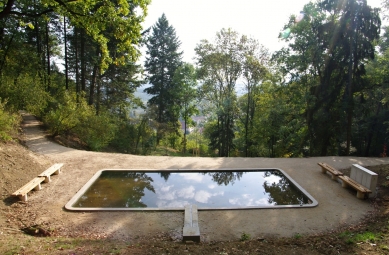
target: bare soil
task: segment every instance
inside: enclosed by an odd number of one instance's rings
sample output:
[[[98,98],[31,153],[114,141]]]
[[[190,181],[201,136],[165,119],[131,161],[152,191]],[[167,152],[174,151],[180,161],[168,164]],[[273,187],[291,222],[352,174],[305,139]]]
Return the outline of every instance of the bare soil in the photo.
[[[84,147],[73,137],[55,137],[58,143],[48,140],[44,131],[37,126],[35,119],[24,116],[26,120],[23,127],[26,133],[19,138],[19,142],[11,142],[0,144],[0,246],[0,254],[374,254],[389,254],[389,159],[375,159],[340,157],[280,160],[259,158],[255,159],[236,158],[234,159],[200,158],[148,157],[110,153],[99,153],[80,150]],[[183,212],[69,212],[64,209],[64,205],[86,182],[96,171],[106,168],[148,169],[181,168],[203,169],[207,167],[216,168],[268,167],[269,166],[282,168],[319,201],[319,206],[315,208],[300,209],[227,211],[199,211],[201,242],[198,244],[182,243]],[[321,174],[316,162],[327,162],[347,174],[352,163],[360,163],[369,169],[379,174],[379,194],[375,199],[358,200],[353,190],[345,190],[327,176]],[[51,165],[58,162],[64,162],[63,173],[52,177],[52,182],[43,185],[43,190],[30,193],[28,202],[21,202],[11,194]],[[359,239],[355,237],[371,232],[372,238]],[[77,147],[78,151],[62,145]]]

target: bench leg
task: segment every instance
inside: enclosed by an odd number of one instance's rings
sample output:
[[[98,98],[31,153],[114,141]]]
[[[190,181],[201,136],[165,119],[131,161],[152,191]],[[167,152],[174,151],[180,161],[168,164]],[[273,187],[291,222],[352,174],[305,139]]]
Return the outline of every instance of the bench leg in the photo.
[[[45,180],[44,181],[45,183],[49,183],[51,180],[50,176],[45,176]]]
[[[61,171],[60,168],[53,173],[55,175],[59,175]]]
[[[328,171],[323,167],[321,167],[322,174],[323,172],[324,174]]]
[[[332,178],[332,180],[335,180],[336,182],[337,178],[337,175],[331,174]]]
[[[28,199],[27,194],[23,195],[18,195],[19,199],[24,202],[26,202]]]
[[[348,186],[348,184],[344,181],[342,179],[341,183],[342,181],[342,186],[343,188],[347,188]]]
[[[33,190],[38,191],[42,189],[40,182]]]
[[[364,199],[365,197],[365,193],[361,192],[362,191],[357,191],[357,198],[360,199]]]

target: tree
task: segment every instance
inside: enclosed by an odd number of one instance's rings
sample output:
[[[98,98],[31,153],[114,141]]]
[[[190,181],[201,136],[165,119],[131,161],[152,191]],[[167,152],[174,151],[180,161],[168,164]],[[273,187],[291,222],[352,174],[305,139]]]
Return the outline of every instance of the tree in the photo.
[[[197,82],[195,69],[192,64],[185,63],[177,68],[173,78],[173,82],[175,89],[172,91],[176,93],[175,97],[178,100],[176,106],[180,112],[180,116],[184,121],[184,136],[183,145],[184,143],[183,151],[185,154],[187,147],[186,148],[187,142],[186,136],[187,124],[193,124],[191,117],[199,112],[195,103],[195,99],[197,98],[197,89],[196,91]]]
[[[361,78],[365,73],[365,65],[368,60],[374,58],[374,48],[373,41],[379,37],[380,21],[378,10],[370,8],[364,0],[359,1],[351,0],[325,0],[314,4],[307,4],[304,8],[305,18],[297,24],[295,24],[293,15],[285,27],[291,27],[291,35],[285,40],[290,42],[288,49],[284,49],[276,54],[285,76],[290,78],[288,82],[299,84],[306,87],[306,93],[304,97],[306,102],[305,118],[308,132],[306,138],[311,154],[324,156],[335,151],[339,151],[339,145],[342,141],[347,140],[346,155],[350,152],[352,117],[354,108],[353,101],[353,95],[363,89],[364,85]]]
[[[220,157],[228,157],[230,153],[234,148],[233,140],[234,138],[234,125],[237,108],[236,105],[236,90],[235,92],[236,83],[242,73],[241,53],[242,44],[246,37],[240,37],[238,33],[229,29],[222,29],[216,36],[215,42],[211,43],[206,40],[202,40],[195,50],[197,57],[197,64],[199,68],[199,79],[203,81],[200,89],[201,97],[207,101],[212,102],[216,110],[216,125],[212,125],[215,129],[208,133],[210,137],[212,149],[217,149]]]
[[[255,113],[257,109],[257,95],[261,93],[260,89],[260,85],[266,80],[269,73],[268,69],[266,66],[268,61],[269,55],[267,50],[263,46],[259,45],[257,41],[252,39],[248,39],[243,50],[242,69],[243,67],[242,75],[244,86],[247,93],[243,96],[246,98],[246,102],[242,104],[240,108],[243,112],[240,116],[240,119],[244,127],[244,145],[245,157],[249,156],[249,149],[254,143],[250,136],[253,130],[253,125]]]
[[[173,27],[169,23],[164,13],[152,28],[152,34],[148,39],[146,43],[147,49],[146,53],[145,68],[147,74],[147,78],[151,86],[145,89],[145,92],[153,96],[148,103],[157,107],[157,114],[156,119],[159,123],[167,125],[174,124],[177,130],[177,125],[179,114],[175,105],[178,100],[177,98],[179,94],[175,90],[181,87],[174,87],[173,78],[177,68],[182,64],[182,52],[179,52],[180,42]],[[161,138],[161,132],[158,132],[158,143]]]
[[[85,29],[86,33],[95,41],[99,44],[101,53],[101,63],[100,67],[103,72],[107,68],[109,63],[122,64],[124,59],[110,56],[107,45],[108,41],[102,32],[110,27],[115,29],[115,37],[119,42],[116,52],[125,52],[125,58],[131,59],[132,61],[136,61],[139,55],[139,51],[134,47],[140,42],[142,26],[140,25],[147,13],[147,6],[151,0],[113,1],[80,1],[70,0],[66,1],[58,0],[50,0],[39,2],[35,2],[35,8],[29,8],[32,3],[25,1],[7,0],[0,10],[0,21],[4,20],[10,17],[17,17],[21,19],[39,17],[50,13],[54,13],[60,16],[65,16],[69,19],[69,23],[74,26]],[[134,11],[139,7],[141,11]]]

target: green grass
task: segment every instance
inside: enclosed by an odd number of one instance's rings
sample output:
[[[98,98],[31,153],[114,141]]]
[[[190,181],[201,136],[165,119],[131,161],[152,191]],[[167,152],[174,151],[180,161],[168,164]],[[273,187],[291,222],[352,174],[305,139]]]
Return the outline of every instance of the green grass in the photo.
[[[302,237],[302,235],[298,233],[294,235],[294,238],[298,239]]]
[[[250,234],[248,234],[244,232],[243,232],[240,238],[240,241],[247,241],[251,239],[251,238]]]
[[[369,232],[369,231],[361,233],[357,233],[357,234],[347,231],[345,231],[338,236],[347,240],[344,241],[348,244],[353,244],[363,242],[368,242],[373,243],[382,235],[375,233]]]
[[[163,146],[157,146],[156,150],[151,151],[150,155],[155,156],[165,156],[182,157],[193,157],[192,153],[187,152],[185,153],[184,153],[180,151],[169,148],[167,148]]]

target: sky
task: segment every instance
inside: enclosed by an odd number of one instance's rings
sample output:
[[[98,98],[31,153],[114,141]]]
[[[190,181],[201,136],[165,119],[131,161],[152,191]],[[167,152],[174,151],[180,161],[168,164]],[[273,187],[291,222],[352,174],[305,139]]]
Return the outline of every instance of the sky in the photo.
[[[254,38],[272,52],[281,49],[282,43],[278,38],[279,33],[283,30],[284,25],[292,14],[296,15],[300,13],[304,6],[310,0],[272,0],[268,1],[254,0],[241,0],[237,1],[227,0],[153,0],[148,9],[148,14],[143,25],[144,30],[154,25],[164,12],[170,24],[175,28],[176,34],[181,42],[181,51],[184,51],[183,60],[186,62],[194,63],[193,57],[195,56],[194,50],[196,46],[202,39],[206,39],[212,42],[217,32],[224,28],[230,28],[240,34]],[[368,5],[372,7],[380,7],[381,0],[367,0]]]

